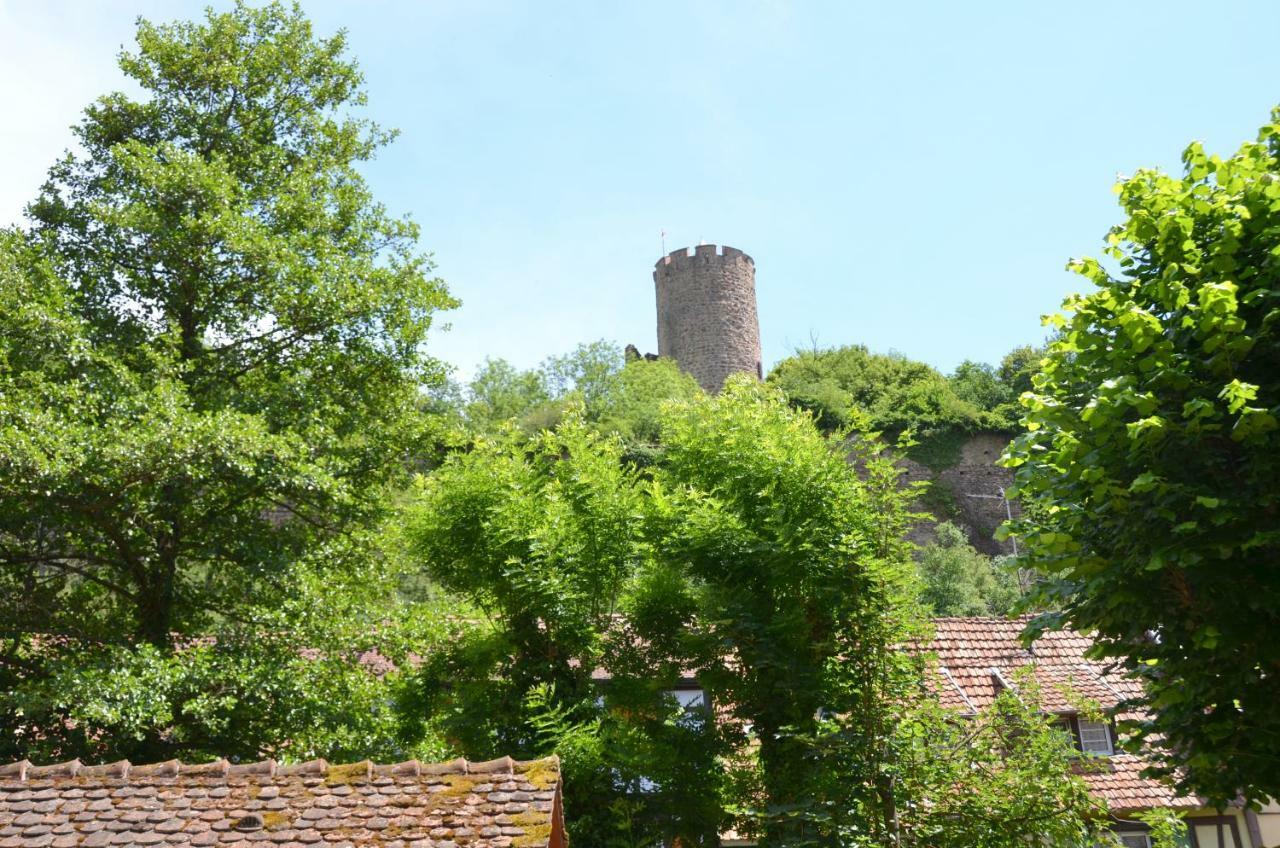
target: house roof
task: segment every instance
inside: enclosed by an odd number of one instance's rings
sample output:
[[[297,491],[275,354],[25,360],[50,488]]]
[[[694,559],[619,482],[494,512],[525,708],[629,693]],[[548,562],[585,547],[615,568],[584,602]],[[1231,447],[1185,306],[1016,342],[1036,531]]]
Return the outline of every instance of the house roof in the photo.
[[[1112,812],[1136,811],[1157,808],[1174,808],[1191,809],[1205,806],[1204,800],[1193,796],[1180,796],[1166,783],[1142,776],[1141,772],[1151,764],[1145,758],[1131,754],[1116,754],[1111,756],[1090,758],[1080,764],[1079,773],[1093,795],[1105,801]]]
[[[1014,687],[1026,667],[1039,685],[1043,708],[1056,713],[1074,713],[1091,704],[1108,709],[1141,693],[1138,684],[1105,665],[1085,656],[1092,642],[1088,637],[1069,630],[1047,632],[1027,647],[1020,638],[1031,616],[1012,618],[986,617],[944,617],[934,619],[935,635],[923,648],[937,657],[940,680],[934,682],[942,703],[971,713],[989,706],[1003,689]]]
[[[1108,710],[1141,693],[1140,684],[1108,666],[1085,656],[1093,640],[1072,630],[1049,631],[1027,646],[1020,637],[1031,616],[1014,618],[982,617],[945,617],[934,619],[935,634],[922,648],[937,658],[936,674],[930,675],[930,683],[943,705],[971,714],[989,706],[1003,689],[1018,689],[1023,675],[1030,674],[1038,684],[1042,709],[1059,714],[1073,714],[1092,706]],[[1115,812],[1163,807],[1201,807],[1200,798],[1178,796],[1168,784],[1140,775],[1150,762],[1133,754],[1118,754],[1107,757],[1091,757],[1080,762],[1078,771],[1092,791]]]
[[[194,766],[174,761],[135,766],[126,761],[89,767],[77,761],[37,767],[26,761],[0,766],[0,847],[147,845],[166,846],[248,845],[257,841],[279,846],[471,846],[475,848],[556,848],[563,845],[559,760],[552,758],[522,762],[504,759],[477,763],[460,760],[433,765],[412,761],[380,766],[367,761],[333,766],[322,760],[284,767],[271,760],[234,766],[224,760]]]

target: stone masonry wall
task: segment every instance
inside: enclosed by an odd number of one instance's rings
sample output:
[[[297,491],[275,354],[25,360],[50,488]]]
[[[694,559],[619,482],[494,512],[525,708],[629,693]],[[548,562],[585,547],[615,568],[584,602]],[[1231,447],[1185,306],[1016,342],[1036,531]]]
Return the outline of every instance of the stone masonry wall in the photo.
[[[686,249],[676,250],[657,262],[654,273],[657,304],[658,356],[672,358],[708,392],[717,392],[732,373],[745,372],[761,376],[761,349],[754,280],[754,261],[740,250],[726,246],[718,253],[716,245],[698,245],[692,255]]]
[[[1020,515],[1018,502],[1014,501],[1007,505],[1000,492],[1013,484],[1013,470],[995,465],[1010,437],[999,433],[978,433],[968,438],[961,447],[958,462],[944,469],[935,470],[909,459],[899,460],[904,472],[901,479],[904,484],[919,480],[929,480],[934,491],[917,504],[917,508],[932,514],[934,520],[926,520],[914,528],[909,537],[918,544],[925,544],[933,538],[935,525],[942,521],[952,521],[965,529],[974,547],[991,555],[1013,553],[1010,542],[997,542],[993,537],[996,530],[1011,514],[1015,518]]]

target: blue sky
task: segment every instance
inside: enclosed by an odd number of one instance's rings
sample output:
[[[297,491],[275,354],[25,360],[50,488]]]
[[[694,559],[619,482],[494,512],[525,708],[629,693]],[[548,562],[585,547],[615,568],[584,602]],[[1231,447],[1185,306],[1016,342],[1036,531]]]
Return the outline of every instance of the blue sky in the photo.
[[[1148,165],[1177,168],[1180,150],[1194,138],[1223,153],[1251,137],[1280,97],[1280,2],[867,3],[837,2],[324,2],[303,2],[322,33],[344,26],[367,76],[371,116],[403,134],[367,171],[376,192],[392,209],[413,214],[442,275],[463,302],[430,347],[466,375],[488,354],[525,366],[599,337],[655,350],[652,272],[665,228],[668,249],[705,242],[737,246],[754,256],[766,365],[800,346],[863,343],[878,351],[896,350],[948,370],[965,358],[994,361],[1011,347],[1043,337],[1038,318],[1083,282],[1062,270],[1069,257],[1094,253],[1119,212],[1110,189],[1117,175]],[[197,16],[204,2],[0,0],[0,223],[15,221],[54,157],[71,142],[67,128],[90,98],[122,84],[113,59],[139,14],[156,19]]]

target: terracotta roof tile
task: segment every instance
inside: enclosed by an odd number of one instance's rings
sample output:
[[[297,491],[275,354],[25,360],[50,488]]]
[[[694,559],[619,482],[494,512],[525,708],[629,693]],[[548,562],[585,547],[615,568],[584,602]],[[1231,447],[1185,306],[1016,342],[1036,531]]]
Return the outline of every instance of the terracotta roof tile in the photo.
[[[934,618],[935,637],[922,648],[936,656],[950,683],[963,691],[963,697],[939,691],[943,699],[967,700],[976,710],[989,706],[1007,682],[1013,684],[1022,668],[1029,666],[1041,689],[1046,708],[1056,712],[1076,712],[1087,703],[1109,708],[1136,693],[1136,684],[1084,655],[1092,643],[1089,638],[1072,631],[1047,632],[1028,647],[1024,647],[1020,636],[1030,619],[1026,616],[1017,618],[975,617]]]
[[[45,846],[184,845],[336,845],[502,848],[532,848],[563,845],[559,761],[554,758],[522,762],[504,758],[479,764],[460,760],[439,764],[400,763],[331,765],[322,760],[283,767],[271,760],[234,766],[224,760],[192,766],[174,761],[135,766],[126,761],[89,767],[77,761],[37,767],[26,761],[0,766],[0,848]]]
[[[1160,807],[1181,808],[1195,808],[1204,803],[1196,797],[1180,796],[1167,784],[1141,776],[1141,771],[1149,765],[1144,758],[1129,754],[1117,754],[1109,757],[1090,757],[1082,760],[1077,770],[1095,796],[1105,801],[1112,812],[1143,810]]]

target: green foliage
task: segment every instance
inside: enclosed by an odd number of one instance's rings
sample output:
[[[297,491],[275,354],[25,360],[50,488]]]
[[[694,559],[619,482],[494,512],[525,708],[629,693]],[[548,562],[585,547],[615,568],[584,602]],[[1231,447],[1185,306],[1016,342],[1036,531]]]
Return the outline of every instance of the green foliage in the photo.
[[[870,428],[895,435],[909,428],[922,432],[952,428],[971,429],[986,426],[981,409],[957,396],[945,377],[926,364],[912,361],[899,354],[872,354],[864,346],[848,346],[825,350],[802,351],[778,363],[769,374],[769,381],[779,387],[793,404],[813,412],[820,426],[830,431],[851,424],[854,409],[866,413]]]
[[[943,429],[917,435],[912,432],[910,440],[906,443],[904,453],[911,459],[935,471],[945,470],[958,464],[963,454],[963,448],[970,434],[960,429]],[[937,481],[930,485],[937,486]]]
[[[465,412],[467,420],[482,428],[492,428],[504,421],[521,419],[550,402],[552,398],[544,375],[535,371],[520,371],[503,359],[487,359],[467,386]]]
[[[611,343],[601,341],[580,345],[568,355],[548,358],[539,368],[522,372],[503,360],[488,360],[468,386],[465,416],[470,431],[480,434],[496,434],[505,424],[513,423],[528,436],[555,427],[572,404],[581,405],[582,417],[596,432],[621,436],[628,460],[643,467],[654,462],[660,449],[659,409],[664,402],[692,400],[701,392],[696,382],[671,360],[624,360],[621,350]]]
[[[280,607],[241,608],[254,623],[225,625],[208,634],[181,639],[170,651],[150,646],[71,639],[32,639],[10,657],[6,706],[10,745],[43,759],[83,758],[105,762],[132,754],[161,728],[167,750],[189,756],[218,754],[248,760],[266,757],[297,761],[323,756],[348,761],[371,757],[394,759],[417,756],[438,760],[449,752],[432,737],[417,737],[409,744],[399,743],[397,715],[391,710],[409,654],[423,651],[442,637],[437,610],[421,607],[413,612],[397,607],[381,565],[369,566],[369,548],[352,549],[348,555],[358,559],[338,575],[328,563],[321,574],[304,566],[294,570],[300,587]]]
[[[913,700],[903,710],[890,744],[898,840],[891,844],[937,848],[966,848],[977,845],[993,848],[1025,846],[1031,833],[1039,844],[1064,848],[1098,845],[1106,837],[1106,812],[1100,801],[1092,798],[1079,774],[1073,741],[1053,725],[1054,716],[1041,708],[1040,693],[1031,678],[1024,676],[1018,680],[1018,693],[1003,692],[993,705],[970,717],[960,717],[929,699]],[[843,844],[860,845],[890,844],[852,832]]]
[[[367,638],[325,616],[341,600],[320,588],[345,586],[353,622],[398,621],[394,573],[362,566],[380,557],[370,533],[389,512],[386,488],[408,478],[407,459],[432,445],[432,420],[418,414],[418,387],[441,370],[420,352],[434,312],[453,304],[416,246],[416,228],[375,203],[357,170],[391,135],[348,112],[365,97],[341,35],[317,39],[298,8],[241,6],[194,23],[138,25],[138,52],[122,54],[119,64],[144,95],[109,94],[90,106],[76,132],[80,150],[57,162],[30,213],[32,232],[6,234],[0,244],[0,602],[7,638],[0,709],[24,733],[5,739],[6,756],[123,755],[139,760],[296,750],[299,756],[380,750],[370,706],[388,697],[386,686],[354,659]],[[328,659],[308,666],[298,654],[319,645]],[[280,609],[305,619],[282,623]]]
[[[965,532],[951,522],[941,522],[936,529],[936,539],[919,551],[917,566],[921,587],[921,601],[934,616],[1001,616],[1012,612],[1019,596],[1015,575],[969,545]]]
[[[681,371],[674,361],[661,359],[656,361],[636,360],[628,363],[615,376],[593,409],[589,406],[588,413],[594,415],[596,430],[619,435],[626,447],[628,459],[641,465],[651,463],[661,448],[661,410],[665,403],[695,401],[703,392],[691,376]]]
[[[1012,430],[1016,424],[1015,401],[1027,361],[1035,349],[1021,347],[1007,356],[999,369],[965,360],[949,378],[927,365],[896,354],[873,354],[860,345],[822,350],[801,351],[777,364],[768,377],[770,382],[779,386],[792,404],[812,412],[821,428],[831,431],[857,424],[895,437],[910,430],[914,439],[906,455],[932,468],[943,469],[958,461],[960,447],[967,435],[980,430]]]
[[[906,637],[912,622],[905,504],[912,494],[897,487],[897,472],[872,440],[851,440],[867,478],[863,479],[847,459],[850,441],[820,435],[807,414],[787,408],[780,393],[746,378],[734,378],[717,397],[670,409],[663,431],[666,454],[655,474],[652,501],[659,561],[681,564],[690,618],[686,625],[701,644],[700,679],[735,718],[749,725],[757,746],[758,798],[740,800],[753,810],[745,825],[760,828],[770,844],[829,833],[826,807],[872,790],[886,705],[900,668],[894,646]],[[838,758],[810,757],[823,709],[852,715],[850,738],[858,740]]]
[[[966,360],[948,378],[957,396],[987,412],[993,428],[1010,432],[1017,430],[1021,411],[1017,399],[1031,388],[1031,377],[1038,368],[1045,349],[1028,346],[1021,346],[1011,351],[1003,357],[998,368]]]
[[[1154,848],[1182,848],[1190,844],[1188,826],[1180,813],[1169,809],[1153,809],[1135,817],[1149,828],[1149,835]]]
[[[1129,728],[1164,754],[1164,764],[1180,785],[1223,803],[1240,792],[1255,798],[1280,796],[1280,775],[1273,742],[1280,734],[1280,644],[1274,637],[1280,622],[1280,528],[1275,514],[1280,488],[1280,288],[1276,267],[1280,240],[1280,110],[1252,142],[1227,159],[1208,155],[1198,143],[1186,148],[1182,178],[1144,169],[1117,186],[1127,220],[1110,231],[1106,253],[1118,264],[1119,275],[1092,258],[1071,263],[1096,289],[1066,300],[1067,315],[1048,319],[1060,330],[1023,405],[1028,429],[1007,452],[1030,518],[1013,526],[1024,542],[1028,563],[1042,573],[1041,601],[1062,614],[1054,620],[1097,635],[1099,654],[1116,658],[1146,683],[1147,719]]]
[[[998,371],[999,380],[1009,389],[1011,400],[1016,400],[1025,392],[1032,391],[1034,375],[1039,371],[1041,361],[1046,353],[1046,347],[1025,345],[1013,349],[1002,358]]]
[[[625,363],[623,353],[615,343],[601,340],[580,345],[567,355],[549,357],[540,368],[556,397],[563,397],[572,392],[578,396],[586,409],[591,410],[597,407],[608,392]]]
[[[618,436],[600,436],[582,406],[573,405],[557,427],[531,439],[514,428],[476,442],[424,479],[408,527],[412,550],[434,581],[476,607],[474,619],[460,621],[449,643],[429,653],[400,701],[402,742],[443,737],[468,757],[559,755],[563,758],[569,827],[575,841],[589,845],[711,844],[728,824],[772,844],[964,844],[977,833],[999,845],[1042,831],[1064,846],[1068,835],[1087,831],[1082,786],[1035,706],[1010,703],[968,725],[920,697],[919,670],[900,646],[919,635],[914,577],[905,537],[914,490],[904,488],[879,442],[860,434],[822,435],[807,413],[791,408],[776,389],[745,378],[730,380],[721,394],[665,403],[654,412],[663,447],[654,465],[637,471]],[[952,531],[936,558],[994,597],[999,591],[991,565]],[[694,671],[713,709],[682,709],[665,694]],[[635,363],[634,380],[671,380],[662,363]],[[1030,747],[1005,751],[1025,733]],[[933,745],[947,749],[948,762],[939,763]],[[1005,804],[983,821],[982,809]]]
[[[482,609],[489,625],[472,627],[447,650],[434,652],[419,671],[401,712],[419,725],[405,727],[406,739],[437,729],[471,757],[536,756],[556,751],[564,758],[568,811],[575,840],[593,844],[615,844],[611,810],[625,805],[629,827],[648,842],[680,836],[700,842],[713,839],[720,822],[716,730],[709,721],[691,725],[677,720],[661,694],[680,677],[675,662],[627,664],[625,644],[611,646],[625,589],[649,561],[645,533],[646,496],[635,473],[624,462],[620,441],[595,434],[576,408],[558,426],[530,441],[511,431],[496,440],[480,438],[469,453],[455,455],[425,481],[409,528],[413,548],[434,580]],[[604,699],[593,671],[613,668]],[[653,785],[638,808],[628,805],[643,781]]]
[[[955,394],[961,399],[980,409],[991,410],[1008,403],[1017,398],[1011,387],[996,368],[988,364],[965,360],[959,365],[948,379]]]

